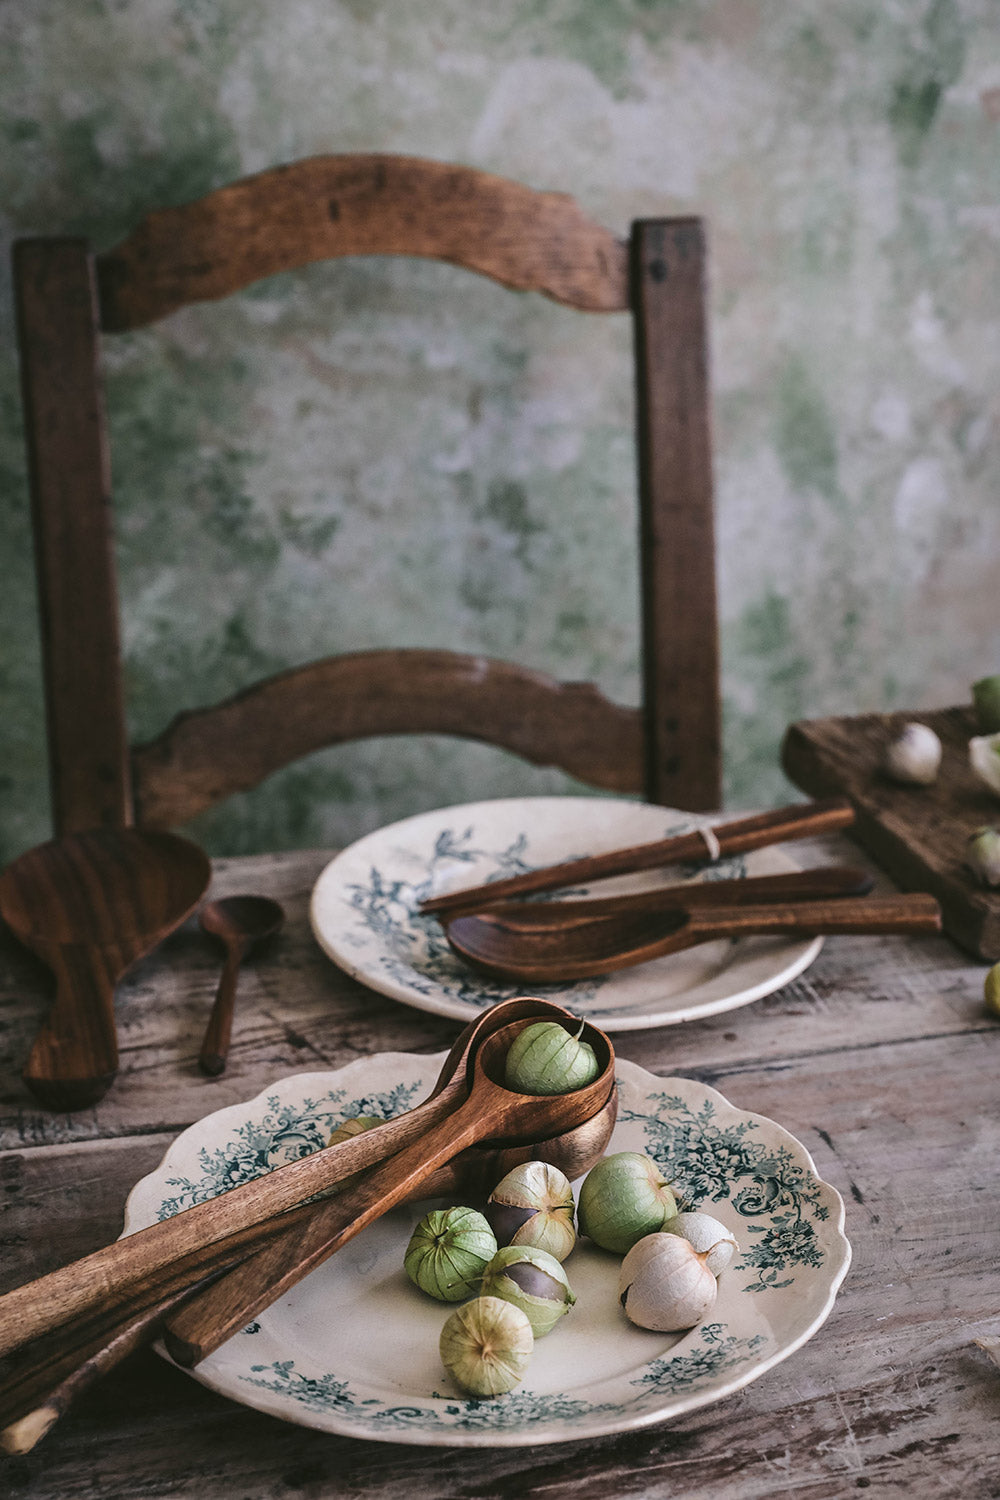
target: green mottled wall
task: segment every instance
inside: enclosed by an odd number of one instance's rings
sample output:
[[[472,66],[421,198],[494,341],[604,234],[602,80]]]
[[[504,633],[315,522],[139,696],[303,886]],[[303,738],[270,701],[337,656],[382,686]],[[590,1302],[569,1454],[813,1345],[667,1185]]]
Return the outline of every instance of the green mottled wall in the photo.
[[[960,702],[973,678],[1000,668],[1000,537],[1000,14],[989,0],[505,0],[422,0],[419,6],[346,0],[6,0],[0,7],[0,220],[4,235],[74,231],[108,247],[150,206],[183,201],[239,175],[308,154],[359,149],[401,151],[460,161],[573,195],[620,233],[634,216],[702,212],[711,224],[713,365],[729,800],[775,802],[787,794],[776,756],[783,725],[804,714]],[[407,641],[509,654],[563,676],[592,676],[624,700],[637,691],[628,325],[586,318],[429,263],[370,261],[311,268],[220,305],[197,307],[116,345],[108,365],[130,701],[136,734],[150,734],[177,711],[317,654]],[[369,745],[326,753],[229,805],[197,830],[215,851],[338,841],[419,807],[565,785],[478,747],[438,743]],[[5,857],[48,834],[38,656],[9,288],[4,279],[0,429],[4,586],[0,601],[0,840]]]

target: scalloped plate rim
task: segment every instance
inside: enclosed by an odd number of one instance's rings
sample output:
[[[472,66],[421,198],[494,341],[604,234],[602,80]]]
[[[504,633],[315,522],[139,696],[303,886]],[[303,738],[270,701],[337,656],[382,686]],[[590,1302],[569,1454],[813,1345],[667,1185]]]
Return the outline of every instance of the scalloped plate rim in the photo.
[[[694,1092],[726,1117],[753,1125],[787,1150],[811,1179],[831,1214],[825,1226],[828,1252],[835,1253],[823,1300],[803,1327],[786,1342],[735,1373],[720,1386],[710,1386],[666,1398],[656,1409],[599,1416],[569,1430],[555,1423],[492,1429],[416,1428],[369,1430],[332,1412],[319,1422],[292,1397],[248,1387],[230,1373],[210,1367],[183,1371],[202,1385],[241,1404],[296,1425],[358,1439],[411,1444],[415,1446],[514,1447],[554,1444],[646,1428],[727,1398],[793,1354],[816,1333],[829,1317],[853,1256],[845,1231],[845,1204],[836,1187],[820,1178],[809,1150],[793,1134],[768,1116],[736,1107],[716,1088],[695,1079],[657,1075],[628,1060],[618,1059],[619,1084],[650,1096],[666,1092],[671,1086]],[[163,1198],[155,1186],[169,1171],[176,1170],[192,1146],[204,1144],[205,1129],[248,1120],[278,1092],[293,1090],[303,1098],[312,1079],[328,1089],[335,1078],[339,1085],[370,1072],[376,1062],[392,1072],[416,1067],[428,1088],[447,1055],[390,1052],[359,1058],[339,1069],[315,1070],[280,1077],[248,1100],[220,1108],[187,1127],[172,1141],[158,1167],[135,1183],[125,1203],[123,1236],[150,1222]],[[700,1331],[696,1327],[668,1352],[673,1355]],[[237,1343],[235,1338],[209,1359],[219,1360]],[[161,1343],[155,1350],[173,1364]],[[429,1409],[435,1397],[423,1398]]]

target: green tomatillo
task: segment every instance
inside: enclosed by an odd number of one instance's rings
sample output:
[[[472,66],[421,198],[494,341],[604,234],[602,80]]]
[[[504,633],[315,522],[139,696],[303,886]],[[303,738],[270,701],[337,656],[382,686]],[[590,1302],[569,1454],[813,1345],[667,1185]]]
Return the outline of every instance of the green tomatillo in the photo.
[[[441,1301],[457,1302],[473,1295],[478,1287],[484,1268],[498,1250],[496,1239],[484,1215],[470,1208],[456,1207],[445,1210],[439,1209],[428,1212],[414,1230],[404,1256],[404,1270],[418,1288]]]
[[[659,1229],[678,1212],[675,1197],[656,1163],[643,1153],[622,1152],[603,1157],[591,1170],[580,1188],[578,1206],[579,1230],[600,1247],[623,1255],[642,1237]]]
[[[512,1043],[506,1058],[504,1083],[507,1088],[519,1093],[535,1095],[552,1095],[566,1093],[582,1087],[598,1076],[599,1066],[593,1048],[581,1039],[584,1022],[575,1036],[557,1021],[533,1023],[522,1029]]]
[[[452,1312],[445,1323],[440,1336],[439,1351],[445,1369],[463,1391],[475,1397],[493,1397],[509,1391],[522,1379],[533,1351],[534,1339],[527,1314],[513,1304],[495,1296],[480,1296]]]
[[[575,1303],[576,1299],[561,1263],[541,1249],[512,1245],[500,1249],[486,1267],[482,1279],[481,1294],[499,1297],[520,1308],[527,1316],[536,1339],[550,1331]]]

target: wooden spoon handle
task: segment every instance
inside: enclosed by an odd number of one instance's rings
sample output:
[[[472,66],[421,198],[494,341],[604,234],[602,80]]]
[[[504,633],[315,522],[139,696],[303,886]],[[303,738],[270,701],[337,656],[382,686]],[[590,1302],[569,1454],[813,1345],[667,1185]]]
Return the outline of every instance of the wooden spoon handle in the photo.
[[[719,907],[785,900],[791,901],[865,894],[874,884],[874,876],[860,867],[826,866],[794,872],[741,879],[683,883],[609,897],[538,902],[510,901],[482,908],[482,917],[509,931],[559,929],[638,914],[698,907]],[[463,917],[479,914],[463,911]]]
[[[512,897],[574,884],[586,884],[598,878],[656,868],[667,864],[733,855],[784,841],[812,836],[849,826],[855,820],[852,806],[845,798],[795,805],[712,826],[708,839],[697,830],[662,840],[557,864],[477,887],[445,893],[421,901],[420,912],[438,914],[479,907]],[[719,853],[711,852],[713,837]]]
[[[797,903],[778,903],[764,907],[694,908],[683,934],[697,943],[716,937],[798,932],[818,934],[856,933],[911,934],[941,931],[941,914],[938,902],[930,894],[915,894]]]
[[[136,1288],[178,1276],[189,1283],[213,1268],[214,1259],[231,1250],[234,1263],[266,1240],[272,1216],[294,1211],[309,1195],[320,1192],[405,1145],[448,1114],[455,1104],[454,1092],[446,1089],[405,1114],[381,1126],[289,1164],[128,1236],[0,1296],[0,1357],[91,1311],[115,1312]],[[457,1085],[464,1092],[464,1078]]]
[[[312,1214],[257,1253],[253,1277],[221,1277],[168,1318],[164,1331],[168,1350],[177,1362],[191,1367],[250,1322],[261,1311],[366,1227],[419,1189],[438,1167],[478,1140],[497,1131],[497,1120],[489,1099],[473,1094],[436,1128],[374,1170],[352,1188],[315,1207]]]
[[[118,1048],[115,1024],[113,984],[102,961],[101,951],[70,943],[54,949],[47,958],[56,978],[56,995],[26,1062],[22,1077],[37,1099],[47,1108],[70,1111],[87,1107],[101,1100],[113,1081],[118,1069]]]
[[[154,1280],[186,1271],[188,1283],[211,1267],[215,1247],[228,1240],[234,1263],[268,1238],[267,1221],[300,1205],[303,1201],[396,1152],[444,1119],[468,1093],[467,1064],[462,1063],[471,1036],[482,1037],[516,1017],[522,1020],[536,1016],[567,1017],[565,1010],[546,1001],[525,997],[502,1002],[483,1014],[456,1041],[431,1096],[410,1111],[357,1136],[303,1157],[126,1237],[0,1296],[0,1358],[91,1310],[115,1311],[137,1286],[152,1285]]]
[[[199,1066],[202,1072],[209,1076],[218,1076],[224,1071],[228,1057],[238,977],[243,954],[241,945],[234,943],[227,946],[226,957],[209,1020],[203,1040],[199,1056]]]

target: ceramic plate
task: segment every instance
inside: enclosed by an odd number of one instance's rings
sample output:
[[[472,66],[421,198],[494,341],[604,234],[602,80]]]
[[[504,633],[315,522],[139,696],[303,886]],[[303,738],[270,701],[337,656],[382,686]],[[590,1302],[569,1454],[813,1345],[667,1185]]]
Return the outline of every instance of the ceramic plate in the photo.
[[[424,1010],[468,1021],[496,1000],[523,993],[526,986],[494,980],[473,970],[452,952],[435,917],[420,915],[416,905],[429,895],[478,884],[560,861],[665,838],[710,820],[652,805],[599,798],[550,797],[500,800],[462,805],[412,817],[370,834],[341,852],[322,873],[312,893],[311,920],[318,942],[338,966],[373,989]],[[634,1030],[685,1021],[742,1006],[783,986],[803,971],[821,950],[822,938],[748,937],[713,942],[611,975],[567,985],[535,985],[531,992],[550,998],[607,1031]],[[783,850],[770,847],[711,865],[678,866],[558,892],[560,896],[617,893],[677,882],[785,873],[798,868]]]
[[[741,1252],[720,1278],[718,1301],[702,1325],[682,1336],[641,1331],[624,1320],[616,1296],[619,1259],[580,1240],[565,1264],[578,1304],[536,1347],[525,1380],[514,1392],[493,1401],[469,1400],[450,1384],[437,1355],[439,1332],[450,1309],[417,1291],[401,1269],[405,1247],[427,1204],[406,1204],[368,1228],[192,1372],[205,1385],[243,1404],[292,1422],[346,1436],[423,1445],[514,1446],[564,1441],[647,1426],[726,1397],[794,1352],[825,1321],[850,1260],[842,1202],[835,1189],[819,1180],[807,1151],[778,1124],[732,1107],[717,1091],[691,1080],[659,1077],[619,1061],[619,1118],[609,1150],[640,1150],[652,1154],[689,1203],[722,1219],[738,1238]],[[390,1053],[360,1060],[339,1071],[293,1075],[246,1103],[221,1110],[183,1132],[158,1168],[135,1187],[127,1202],[126,1234],[323,1145],[337,1122],[359,1112],[393,1115],[421,1101],[430,1091],[445,1056]]]

